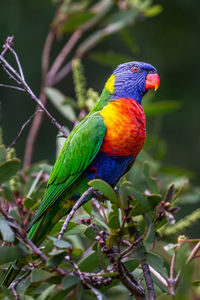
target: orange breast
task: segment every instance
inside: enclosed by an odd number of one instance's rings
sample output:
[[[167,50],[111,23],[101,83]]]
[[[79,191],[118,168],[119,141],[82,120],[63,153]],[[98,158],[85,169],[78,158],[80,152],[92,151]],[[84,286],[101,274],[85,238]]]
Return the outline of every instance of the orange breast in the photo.
[[[107,128],[103,143],[100,150],[108,154],[113,155],[127,156],[128,155],[137,156],[144,144],[146,136],[145,115],[142,106],[138,103],[132,99],[125,98],[121,98],[111,102],[106,106],[104,108],[100,114],[104,119],[105,124]]]

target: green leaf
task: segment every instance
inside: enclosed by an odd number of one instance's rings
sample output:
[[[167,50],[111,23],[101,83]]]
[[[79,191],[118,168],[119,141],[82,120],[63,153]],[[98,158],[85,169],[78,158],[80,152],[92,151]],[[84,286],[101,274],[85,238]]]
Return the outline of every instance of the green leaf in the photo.
[[[43,171],[42,169],[40,172],[38,172],[37,176],[33,182],[27,194],[28,199],[30,196],[31,198],[31,196],[37,185],[42,175]]]
[[[120,207],[120,202],[115,192],[111,186],[107,183],[104,181],[100,179],[94,179],[89,182],[88,185],[93,187],[98,190],[113,203]]]
[[[0,164],[0,183],[2,183],[8,181],[11,177],[15,175],[20,168],[21,166],[21,161],[19,159],[15,158],[11,159],[10,159],[1,163]]]
[[[164,262],[161,256],[158,255],[154,253],[150,252],[148,252],[146,256],[147,262],[147,263],[163,276],[168,277],[166,269],[163,268],[163,264]]]
[[[141,246],[137,247],[134,251],[134,259],[138,260],[142,260],[146,258],[146,250],[144,246]]]
[[[148,230],[144,240],[144,244],[147,250],[151,248],[152,248],[154,242],[155,236],[155,227],[153,223],[152,224],[151,223],[149,227],[148,225]]]
[[[119,234],[117,233],[112,233],[114,234],[110,234],[106,240],[106,243],[109,248],[111,248],[116,242],[119,237]]]
[[[45,172],[45,173],[50,174],[52,170],[53,167],[51,167],[53,166],[48,164],[42,163],[40,165],[39,163],[39,168]]]
[[[68,275],[64,277],[62,281],[62,286],[64,290],[70,288],[74,286],[81,281],[79,277],[71,275]]]
[[[56,223],[56,224],[53,228],[51,232],[51,235],[54,235],[59,233],[63,225],[64,221],[65,220],[60,220],[60,221]],[[79,225],[74,222],[70,221],[68,224],[67,228],[67,232],[74,228],[75,227],[76,227]]]
[[[119,219],[120,218],[116,215],[111,215],[111,216],[108,221],[108,225],[111,230],[114,230],[112,229],[116,230],[120,228]]]
[[[91,252],[91,253],[82,259],[78,264],[80,271],[89,272],[93,271],[99,264],[99,257],[97,252]]]
[[[148,162],[145,162],[144,165],[144,174],[149,188],[152,193],[159,194],[159,190],[158,185],[156,179],[151,176],[149,170],[149,166]]]
[[[60,240],[51,236],[48,237],[48,238],[53,241],[54,246],[58,247],[59,248],[68,248],[72,247],[70,243],[66,241],[62,240]]]
[[[181,108],[181,103],[178,101],[172,101],[168,100],[170,101],[161,101],[147,104],[143,106],[145,113],[145,114],[150,115],[160,115],[165,113],[169,113],[170,112]]]
[[[14,242],[15,236],[14,238],[14,234],[12,230],[8,224],[7,221],[6,221],[0,217],[0,231],[4,241],[10,242]]]
[[[159,204],[162,199],[162,195],[158,194],[149,194],[151,195],[146,195],[147,199],[152,210],[154,210],[158,204]]]
[[[25,293],[31,282],[30,279],[30,274],[29,276],[25,278],[21,281],[18,283],[16,290],[19,295],[20,293],[20,295],[23,300],[23,297]]]
[[[35,268],[35,270],[34,268],[31,274],[31,282],[35,282],[44,281],[54,275],[52,275],[52,274],[44,270],[38,269]]]
[[[84,235],[91,239],[92,240],[94,240],[97,234],[95,230],[90,226],[91,227],[89,227],[85,230]]]
[[[55,255],[49,258],[46,264],[47,266],[52,267],[58,266],[58,265],[64,261],[64,257],[66,256],[66,252],[64,250],[63,252],[57,255]]]
[[[0,145],[0,162],[4,160],[6,155],[5,145],[4,147],[4,145]]]
[[[87,212],[90,216],[92,212],[92,201],[90,200],[86,202],[83,206],[83,208],[86,212],[86,214]]]
[[[9,247],[10,246],[1,247],[0,250],[0,265],[2,265],[4,264],[12,261],[13,262],[14,260],[24,256],[28,254],[28,253],[22,245],[23,244],[18,244],[20,245]]]
[[[30,197],[26,197],[23,202],[23,206],[30,209],[34,204],[34,202],[32,198]]]
[[[123,23],[123,25],[126,25],[128,23],[133,23],[138,13],[137,10],[130,10],[132,9],[124,11],[119,11],[112,14],[111,15],[108,19],[107,17],[105,24],[108,25],[112,25],[116,23]]]
[[[135,189],[136,188],[131,187],[130,190],[132,197],[133,195],[135,199],[138,203],[139,204],[143,206],[144,208],[149,209],[150,209],[150,206],[145,196],[143,196],[140,192]]]
[[[76,227],[71,228],[73,229],[67,230],[67,233],[66,231],[65,236],[72,235],[76,235],[82,233],[87,227],[86,225],[82,224],[76,224]]]
[[[161,5],[155,5],[151,6],[144,11],[144,16],[147,17],[152,17],[156,16],[162,12],[163,8]]]
[[[48,287],[48,288],[43,291],[37,299],[38,300],[43,300],[47,299],[47,298],[52,292],[56,287],[56,285],[54,284]]]
[[[95,15],[93,12],[89,11],[85,10],[87,11],[80,12],[76,12],[76,14],[74,14],[68,17],[67,21],[61,26],[60,31],[63,33],[74,31],[76,28],[88,21]]]
[[[47,95],[51,102],[62,115],[66,118],[72,122],[74,122],[76,118],[76,115],[73,108],[72,109],[71,105],[63,105],[63,103],[66,98],[64,94],[57,89],[53,88],[46,88],[45,91]]]
[[[174,184],[171,184],[168,188],[165,195],[164,200],[166,202],[172,203],[173,198],[175,193],[175,189]]]
[[[1,289],[3,292],[8,298],[3,298],[3,299],[7,299],[12,300],[16,299],[13,295],[13,294],[7,287],[3,286],[1,286]],[[2,297],[0,298],[2,299]]]
[[[82,255],[83,254],[83,250],[79,248],[75,248],[77,249],[73,249],[72,252],[72,257],[77,257]]]
[[[119,54],[114,52],[92,52],[89,57],[91,60],[96,62],[102,65],[109,66],[116,66],[116,65],[124,63],[128,61],[131,61],[132,58],[123,54]]]
[[[139,266],[140,262],[139,260],[134,259],[130,258],[132,259],[129,259],[125,261],[124,260],[124,264],[129,270],[130,271],[132,272],[134,270]]]

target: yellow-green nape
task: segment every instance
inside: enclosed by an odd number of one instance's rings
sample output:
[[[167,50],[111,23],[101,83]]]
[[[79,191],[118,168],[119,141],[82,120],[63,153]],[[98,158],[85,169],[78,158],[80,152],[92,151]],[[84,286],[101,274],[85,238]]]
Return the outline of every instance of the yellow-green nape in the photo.
[[[113,94],[115,87],[114,89],[115,76],[116,75],[112,74],[107,81],[105,85],[105,88],[112,94]]]

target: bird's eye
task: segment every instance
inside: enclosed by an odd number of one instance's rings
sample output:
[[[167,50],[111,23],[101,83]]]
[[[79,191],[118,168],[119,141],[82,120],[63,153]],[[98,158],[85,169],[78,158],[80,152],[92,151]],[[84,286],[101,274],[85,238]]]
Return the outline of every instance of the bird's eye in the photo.
[[[138,72],[139,71],[139,67],[137,66],[133,66],[132,68],[132,72]]]

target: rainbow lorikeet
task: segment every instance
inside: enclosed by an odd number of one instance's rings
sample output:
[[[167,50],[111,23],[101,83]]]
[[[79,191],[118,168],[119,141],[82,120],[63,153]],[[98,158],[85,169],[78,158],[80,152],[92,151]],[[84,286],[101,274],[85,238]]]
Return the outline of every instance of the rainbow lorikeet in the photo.
[[[71,133],[67,139],[59,155],[48,180],[46,192],[40,205],[27,229],[28,236],[36,245],[40,244],[60,218],[67,214],[75,202],[88,187],[88,183],[91,179],[98,178],[102,179],[114,187],[122,176],[130,169],[144,144],[146,135],[145,120],[145,115],[141,103],[143,96],[149,89],[158,88],[160,80],[156,70],[152,65],[141,62],[129,62],[120,65],[116,68],[106,83],[102,93],[98,102],[91,111],[79,124]],[[12,267],[10,267],[2,282],[8,282],[12,271]]]

